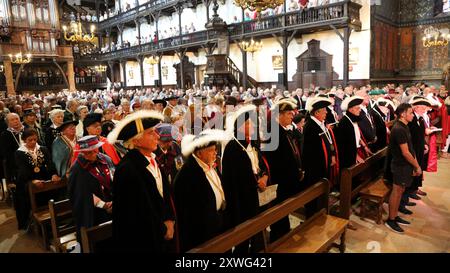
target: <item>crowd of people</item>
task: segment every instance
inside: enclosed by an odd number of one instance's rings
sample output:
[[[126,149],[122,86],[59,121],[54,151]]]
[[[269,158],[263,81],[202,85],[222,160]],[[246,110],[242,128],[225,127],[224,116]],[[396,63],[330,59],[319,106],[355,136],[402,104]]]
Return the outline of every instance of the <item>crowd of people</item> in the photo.
[[[111,250],[136,250],[160,252],[184,252],[253,217],[268,207],[279,203],[311,186],[323,178],[329,179],[331,190],[337,190],[340,170],[363,162],[373,154],[388,146],[388,160],[384,178],[393,184],[389,205],[389,216],[385,225],[395,232],[405,232],[400,226],[411,224],[403,216],[411,214],[412,199],[420,199],[424,171],[437,172],[437,150],[449,152],[450,100],[444,85],[440,89],[420,83],[406,87],[389,84],[380,89],[367,85],[284,91],[280,89],[240,88],[178,90],[149,88],[141,90],[109,90],[83,91],[9,97],[0,99],[0,144],[3,167],[1,175],[9,183],[16,183],[14,198],[19,230],[30,226],[30,202],[27,191],[30,182],[38,186],[47,181],[68,181],[66,196],[70,199],[77,228],[95,226],[112,219],[113,231]],[[257,235],[233,249],[238,253],[255,252],[261,250],[263,238]],[[270,240],[274,241],[290,231],[289,217],[285,217],[271,226]],[[318,202],[312,201],[305,206],[305,217],[310,217],[320,209]],[[277,188],[268,203],[261,202],[260,197],[270,187]]]

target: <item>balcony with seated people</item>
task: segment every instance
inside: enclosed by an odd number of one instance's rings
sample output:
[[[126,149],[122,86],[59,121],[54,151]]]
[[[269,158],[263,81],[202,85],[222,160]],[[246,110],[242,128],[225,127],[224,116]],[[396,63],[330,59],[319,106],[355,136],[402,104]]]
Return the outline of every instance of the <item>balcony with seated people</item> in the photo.
[[[351,27],[357,31],[361,29],[361,24],[359,12],[362,6],[349,0],[342,1],[331,1],[324,5],[319,5],[314,1],[310,1],[308,6],[304,7],[299,6],[293,7],[289,7],[283,14],[283,5],[275,9],[268,9],[257,15],[250,16],[248,12],[242,12],[243,23],[238,21],[237,16],[234,16],[233,23],[228,25],[229,36],[231,41],[253,37],[263,38],[272,36],[274,34],[287,31],[290,32],[296,31],[300,34],[346,27]],[[185,25],[182,29],[182,36],[179,35],[179,27],[175,27],[156,31],[152,31],[147,35],[134,35],[137,38],[133,41],[125,40],[121,43],[117,37],[117,43],[106,44],[96,56],[88,56],[84,59],[110,60],[128,57],[133,57],[137,54],[150,54],[156,51],[161,52],[172,51],[178,47],[194,47],[199,46],[203,43],[209,43],[216,39],[218,35],[214,32],[204,30],[196,31],[195,27]],[[128,21],[127,17],[122,17],[123,13],[115,19],[115,23]],[[141,5],[126,12],[139,11]],[[156,5],[156,1],[145,3]],[[170,0],[157,0],[160,1],[172,1]]]

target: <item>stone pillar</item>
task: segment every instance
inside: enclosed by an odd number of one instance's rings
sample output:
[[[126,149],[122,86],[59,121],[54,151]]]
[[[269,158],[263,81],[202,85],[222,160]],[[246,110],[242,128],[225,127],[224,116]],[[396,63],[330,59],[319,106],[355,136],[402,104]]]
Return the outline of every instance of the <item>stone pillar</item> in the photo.
[[[4,73],[6,81],[7,95],[7,97],[14,96],[16,95],[15,91],[13,75],[12,65],[10,60],[4,59],[3,63],[4,65]]]
[[[69,91],[76,91],[75,82],[74,68],[74,64],[73,60],[68,60],[67,63],[67,78],[69,85]]]

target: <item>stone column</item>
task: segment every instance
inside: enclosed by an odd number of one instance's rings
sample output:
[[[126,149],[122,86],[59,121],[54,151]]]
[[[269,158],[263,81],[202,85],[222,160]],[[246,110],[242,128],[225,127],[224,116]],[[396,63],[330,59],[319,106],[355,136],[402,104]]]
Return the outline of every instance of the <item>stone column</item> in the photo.
[[[3,63],[4,65],[4,73],[6,81],[7,95],[7,97],[14,96],[16,95],[15,91],[13,75],[12,65],[10,60],[4,59]]]
[[[69,91],[76,91],[75,82],[74,68],[74,64],[73,60],[68,60],[67,63],[67,78],[69,85]]]

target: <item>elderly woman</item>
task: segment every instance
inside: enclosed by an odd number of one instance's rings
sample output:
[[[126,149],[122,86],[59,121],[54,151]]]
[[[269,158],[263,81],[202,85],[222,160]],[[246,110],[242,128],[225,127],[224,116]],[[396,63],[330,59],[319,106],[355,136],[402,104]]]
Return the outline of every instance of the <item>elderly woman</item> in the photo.
[[[78,144],[80,153],[72,167],[69,177],[69,197],[71,201],[78,235],[81,227],[91,227],[102,223],[111,220],[112,202],[112,198],[111,189],[114,170],[114,166],[110,158],[106,154],[99,153],[99,149],[104,143],[99,141],[97,137],[90,135],[79,139]]]
[[[78,123],[78,121],[72,120],[68,120],[58,127],[58,129],[61,133],[61,135],[55,139],[52,145],[52,158],[55,164],[56,170],[60,177],[66,177],[72,164],[72,159],[74,156],[74,148],[76,144],[77,140],[76,133],[76,126]]]
[[[28,183],[32,182],[39,186],[45,181],[50,180],[55,181],[59,181],[60,179],[57,175],[48,149],[37,144],[38,136],[37,130],[29,128],[31,129],[25,129],[21,137],[23,142],[24,142],[15,153],[15,159],[17,166],[16,196],[16,215],[19,229],[27,229],[30,212],[30,201],[27,190]],[[42,205],[47,203],[50,198],[47,194],[48,199],[38,200],[36,201]]]
[[[59,132],[57,128],[63,124],[64,116],[64,110],[59,109],[55,109],[50,112],[49,111],[49,116],[51,123],[51,125],[46,129],[45,134],[45,144],[47,148],[51,150],[52,145],[54,140],[60,135],[60,130]]]
[[[88,109],[88,107],[84,105],[82,105],[77,108],[77,114],[79,118],[79,121],[77,126],[76,127],[76,136],[79,138],[83,137],[84,133],[84,128],[83,121],[89,112]]]

